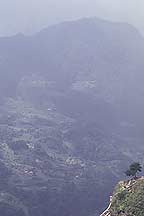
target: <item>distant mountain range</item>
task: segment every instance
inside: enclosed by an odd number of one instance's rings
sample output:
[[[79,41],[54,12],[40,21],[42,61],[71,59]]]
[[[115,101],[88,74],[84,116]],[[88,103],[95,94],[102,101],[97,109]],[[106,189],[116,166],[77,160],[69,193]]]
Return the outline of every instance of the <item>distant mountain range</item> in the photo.
[[[12,37],[0,38],[0,171],[1,175],[0,188],[0,213],[4,216],[11,216],[15,215],[22,216],[89,216],[98,215],[105,207],[109,200],[109,196],[115,183],[123,177],[125,169],[132,160],[143,162],[144,149],[143,145],[144,137],[143,132],[144,88],[143,84],[144,76],[144,39],[136,29],[128,24],[108,22],[94,18],[89,19],[83,19],[73,22],[67,22],[47,28],[32,36],[17,35]]]

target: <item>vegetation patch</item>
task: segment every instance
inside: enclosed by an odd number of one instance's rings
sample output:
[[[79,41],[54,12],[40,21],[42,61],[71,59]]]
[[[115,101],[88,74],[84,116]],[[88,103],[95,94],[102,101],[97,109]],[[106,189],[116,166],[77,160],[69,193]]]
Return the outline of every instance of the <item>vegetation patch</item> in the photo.
[[[111,216],[116,216],[126,214],[124,215],[139,216],[143,216],[144,214],[144,178],[139,178],[141,179],[137,179],[134,183],[134,179],[131,183],[132,186],[128,188],[125,188],[125,182],[119,184],[116,189],[114,195],[111,208]],[[129,182],[130,181],[126,182],[129,183]]]

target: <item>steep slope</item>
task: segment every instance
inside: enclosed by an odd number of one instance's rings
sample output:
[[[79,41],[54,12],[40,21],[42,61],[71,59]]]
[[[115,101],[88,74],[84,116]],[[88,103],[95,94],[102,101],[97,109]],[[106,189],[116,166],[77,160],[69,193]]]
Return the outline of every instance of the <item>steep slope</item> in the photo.
[[[110,215],[113,216],[124,215],[128,215],[143,216],[144,214],[144,179],[143,177],[139,179],[127,182],[120,182],[118,186],[117,186],[113,197],[111,206],[110,211]]]
[[[8,79],[13,84],[20,79],[23,75],[35,73],[39,73],[51,81],[55,81],[64,88],[69,87],[72,83],[76,89],[81,84],[83,88],[91,84],[91,85],[97,93],[109,100],[122,100],[124,96],[133,95],[134,91],[141,87],[140,82],[143,77],[143,64],[144,44],[143,39],[139,33],[131,26],[124,24],[116,24],[96,19],[86,19],[75,22],[70,22],[50,27],[34,36],[30,37],[26,37],[22,35],[18,35],[11,38],[0,38],[0,51],[1,61],[0,68],[3,72],[3,76],[1,76],[1,83],[2,85],[5,78],[8,83]]]
[[[107,194],[118,179],[122,172],[122,168],[127,161],[127,157],[120,151],[115,151],[118,142],[118,138],[106,135],[94,125],[80,122],[62,115],[55,111],[36,108],[26,101],[10,99],[1,107],[0,130],[0,169],[3,174],[1,178],[0,189],[2,194],[8,194],[5,199],[5,195],[0,201],[3,204],[0,208],[1,212],[6,203],[11,210],[12,206],[7,200],[7,196],[17,201],[13,207],[16,211],[25,209],[30,216],[50,214],[53,215],[66,215],[70,214],[75,215],[89,215],[100,210],[107,199]],[[19,209],[19,203],[22,203],[23,209]],[[108,184],[110,188],[106,188]],[[101,197],[100,201],[97,197]]]
[[[144,152],[143,141],[143,123],[141,117],[143,113],[143,71],[144,41],[140,34],[131,26],[124,24],[116,24],[96,19],[85,19],[74,22],[70,22],[50,27],[31,37],[26,37],[22,35],[0,39],[0,158],[0,170],[1,174],[0,191],[0,213],[6,216],[18,215],[41,216],[49,215],[54,216],[82,216],[98,215],[108,202],[107,198],[113,187],[122,176],[125,168],[133,159],[142,161]]]
[[[58,25],[50,27],[33,36],[29,37],[22,35],[18,35],[11,37],[0,39],[0,89],[1,95],[11,96],[16,94],[17,85],[24,76],[28,75],[37,74],[44,77],[44,79],[54,82],[57,89],[65,91],[72,90],[89,93],[96,98],[101,98],[119,107],[116,108],[120,109],[120,115],[128,116],[135,121],[141,121],[141,117],[137,113],[141,113],[144,107],[143,98],[144,89],[143,88],[143,81],[144,77],[143,72],[144,41],[142,37],[135,28],[127,24],[118,23],[114,23],[92,18],[94,19],[85,19],[74,22],[68,22]]]

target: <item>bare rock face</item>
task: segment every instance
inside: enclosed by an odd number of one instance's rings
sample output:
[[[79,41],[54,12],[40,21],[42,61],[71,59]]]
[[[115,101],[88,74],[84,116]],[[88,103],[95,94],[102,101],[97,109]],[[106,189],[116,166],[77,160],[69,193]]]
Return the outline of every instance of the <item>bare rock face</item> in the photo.
[[[143,124],[141,117],[144,105],[142,100],[143,92],[143,59],[144,53],[143,48],[144,44],[143,39],[133,27],[125,24],[116,24],[95,19],[87,19],[74,22],[66,23],[51,27],[31,37],[17,36],[6,38],[0,38],[0,140],[0,214],[7,216],[17,215],[21,216],[87,216],[98,215],[106,205],[112,188],[121,177],[128,163],[133,159],[142,160],[143,156],[143,135],[141,131]]]

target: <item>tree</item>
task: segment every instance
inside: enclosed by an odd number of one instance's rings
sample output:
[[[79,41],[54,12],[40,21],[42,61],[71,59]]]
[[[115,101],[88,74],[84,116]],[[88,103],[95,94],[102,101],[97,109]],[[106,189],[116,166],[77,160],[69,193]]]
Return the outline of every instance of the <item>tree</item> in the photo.
[[[137,177],[137,173],[142,171],[142,167],[140,163],[136,162],[132,163],[129,167],[129,169],[124,173],[128,176],[131,176],[136,178]]]

